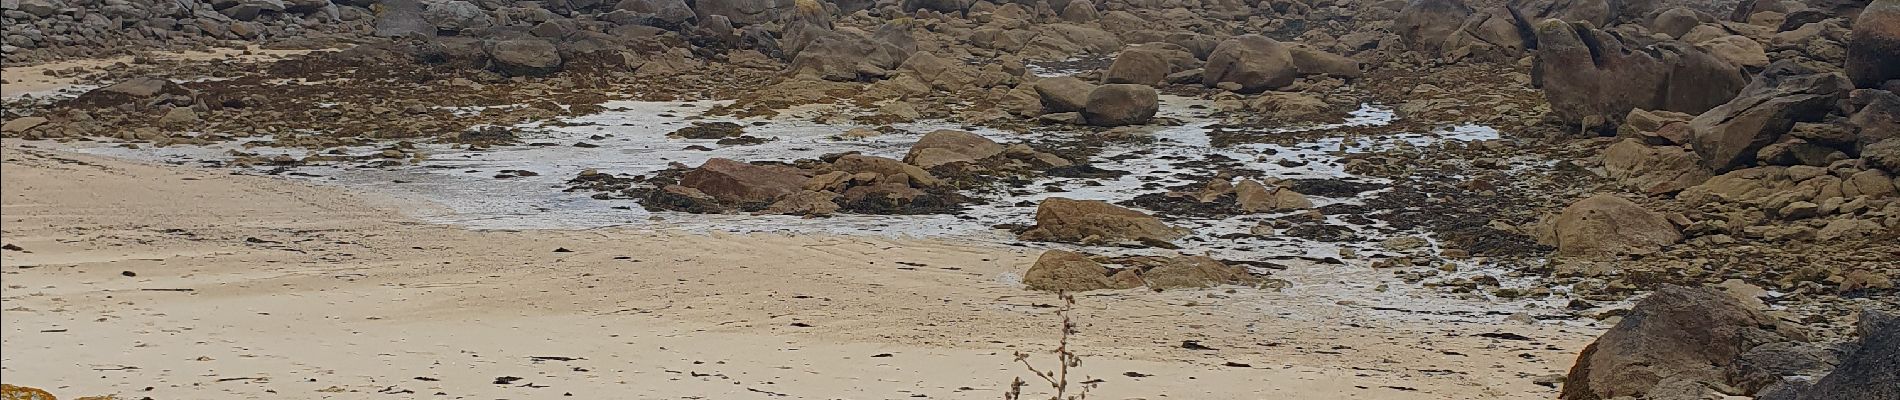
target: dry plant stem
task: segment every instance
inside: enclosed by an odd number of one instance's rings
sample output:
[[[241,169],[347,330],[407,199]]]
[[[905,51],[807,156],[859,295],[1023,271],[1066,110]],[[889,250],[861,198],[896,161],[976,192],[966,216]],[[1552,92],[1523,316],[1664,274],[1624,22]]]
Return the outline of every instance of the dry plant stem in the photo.
[[[1015,353],[1015,360],[1021,363],[1033,374],[1047,382],[1055,392],[1050,400],[1075,400],[1086,399],[1089,388],[1093,386],[1093,382],[1085,382],[1076,395],[1072,396],[1068,395],[1069,387],[1069,372],[1072,367],[1078,367],[1082,364],[1080,357],[1069,349],[1069,342],[1072,335],[1076,333],[1076,327],[1070,315],[1075,303],[1074,297],[1066,293],[1060,293],[1063,304],[1056,312],[1061,318],[1061,328],[1058,346],[1055,351],[1059,364],[1053,372],[1045,372],[1037,368],[1027,360],[1031,354],[1019,351]],[[1010,385],[1010,390],[1003,395],[1006,400],[1020,400],[1022,388],[1026,383],[1018,377]]]

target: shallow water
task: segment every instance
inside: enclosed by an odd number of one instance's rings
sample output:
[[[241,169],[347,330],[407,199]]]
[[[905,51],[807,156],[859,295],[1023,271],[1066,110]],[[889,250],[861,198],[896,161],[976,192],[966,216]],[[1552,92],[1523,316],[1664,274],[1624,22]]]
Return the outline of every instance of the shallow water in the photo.
[[[772,215],[707,215],[647,211],[631,200],[595,200],[590,192],[565,193],[566,181],[587,168],[614,174],[648,174],[676,163],[695,166],[714,156],[747,161],[789,161],[848,151],[899,159],[924,132],[963,128],[937,121],[892,125],[907,132],[860,139],[839,139],[833,137],[858,125],[827,125],[793,117],[768,120],[698,116],[721,102],[609,102],[607,112],[564,120],[564,126],[522,125],[522,143],[549,144],[510,146],[475,151],[434,144],[416,145],[428,157],[418,165],[374,169],[348,164],[295,167],[304,179],[434,204],[434,208],[409,210],[424,221],[486,229],[584,229],[606,227],[682,230],[692,232],[788,232],[937,238],[1020,245],[1008,232],[992,228],[995,224],[1032,224],[1034,203],[1051,196],[1117,202],[1159,190],[1142,187],[1193,184],[1204,171],[1185,170],[1172,164],[1217,155],[1239,160],[1241,167],[1265,172],[1262,178],[1315,179],[1337,178],[1378,184],[1386,181],[1346,173],[1339,154],[1368,151],[1404,143],[1421,147],[1439,141],[1496,139],[1498,131],[1482,126],[1456,126],[1433,131],[1358,139],[1349,147],[1337,136],[1294,145],[1246,144],[1220,148],[1211,146],[1206,127],[1216,122],[1205,114],[1204,100],[1164,95],[1161,115],[1186,122],[1182,125],[1150,128],[1154,144],[1111,146],[1096,157],[1095,167],[1132,172],[1117,179],[1043,178],[955,215],[880,216],[851,214],[822,219]],[[1286,294],[1343,300],[1425,313],[1394,312],[1422,318],[1496,319],[1495,310],[1558,305],[1557,300],[1500,302],[1494,300],[1448,301],[1446,293],[1399,282],[1392,274],[1365,267],[1365,257],[1393,254],[1380,249],[1378,226],[1356,226],[1329,215],[1330,223],[1358,230],[1366,242],[1328,243],[1286,236],[1220,238],[1225,234],[1244,233],[1277,215],[1245,215],[1219,219],[1175,219],[1168,222],[1194,231],[1179,251],[1102,247],[1085,249],[1098,254],[1204,254],[1232,260],[1273,260],[1287,268],[1273,274],[1294,284]],[[262,154],[304,155],[305,150],[244,145],[240,142],[214,146],[129,149],[96,144],[83,152],[184,164],[220,158],[232,148]],[[729,121],[744,124],[746,134],[772,140],[759,145],[721,146],[710,140],[668,138],[666,134],[695,122]],[[1389,124],[1396,118],[1389,109],[1366,105],[1340,125],[1301,127],[1306,130],[1353,125]],[[1512,288],[1533,283],[1481,265],[1466,265],[1456,276],[1493,275]],[[1024,141],[1040,135],[976,129],[971,131],[1004,143]],[[1362,258],[1340,265],[1313,261],[1340,258],[1342,246],[1353,248]],[[1369,192],[1354,198],[1311,197],[1317,205],[1361,201]],[[528,170],[540,175],[502,179],[494,178],[502,170]],[[348,148],[350,154],[374,154],[380,147]],[[1031,247],[1076,247],[1032,242]],[[1303,164],[1293,167],[1280,166],[1283,159]],[[1133,152],[1147,152],[1139,157],[1116,157]],[[1061,187],[1061,192],[1044,192],[1046,186]],[[696,144],[713,150],[686,150]],[[582,141],[599,147],[573,147]]]

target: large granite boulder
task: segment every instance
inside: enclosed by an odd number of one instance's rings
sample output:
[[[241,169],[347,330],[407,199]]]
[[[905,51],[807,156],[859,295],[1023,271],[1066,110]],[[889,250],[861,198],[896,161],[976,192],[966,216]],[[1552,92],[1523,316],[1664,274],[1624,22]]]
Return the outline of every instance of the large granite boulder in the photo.
[[[1221,87],[1224,82],[1233,85],[1242,93],[1255,93],[1291,85],[1298,76],[1298,72],[1293,63],[1293,57],[1287,46],[1264,36],[1250,34],[1232,37],[1219,44],[1208,57],[1204,70],[1203,83],[1208,87]]]
[[[700,166],[687,172],[681,177],[680,186],[694,189],[724,203],[738,205],[743,209],[764,207],[773,203],[781,197],[801,191],[810,178],[809,173],[801,169],[784,166],[750,164],[723,158],[711,158]]]
[[[1109,84],[1099,86],[1090,92],[1087,102],[1081,113],[1083,120],[1090,125],[1109,127],[1144,124],[1151,120],[1158,111],[1158,92],[1150,86],[1133,84]]]
[[[904,162],[928,169],[941,165],[962,162],[971,162],[991,157],[1000,154],[1005,150],[1004,146],[982,136],[969,132],[950,130],[936,130],[925,135],[914,144],[903,159]]]
[[[1680,231],[1662,215],[1646,209],[1630,201],[1611,194],[1599,194],[1574,203],[1562,210],[1550,224],[1550,239],[1557,248],[1559,255],[1602,258],[1630,254],[1652,254],[1683,239]]]
[[[1039,204],[1036,214],[1036,224],[1021,235],[1021,240],[1079,243],[1119,243],[1123,242],[1164,243],[1183,236],[1183,232],[1168,225],[1156,217],[1101,201],[1050,197]]]
[[[1603,400],[1617,398],[1699,398],[1716,393],[1706,387],[1710,384],[1735,386],[1726,373],[1745,353],[1764,345],[1801,341],[1805,335],[1728,293],[1712,288],[1691,288],[1665,286],[1642,300],[1615,325],[1582,351],[1565,381],[1560,396],[1561,400]],[[1691,397],[1669,397],[1658,395],[1681,396],[1686,392]]]
[[[1686,43],[1670,42],[1641,48],[1628,45],[1617,35],[1579,23],[1545,20],[1535,30],[1538,47],[1532,73],[1534,84],[1542,88],[1554,114],[1565,122],[1590,127],[1613,127],[1633,109],[1664,110],[1697,114],[1723,104],[1736,95],[1748,82],[1738,68]]]
[[[1406,3],[1393,23],[1392,29],[1404,43],[1415,49],[1426,50],[1438,50],[1453,33],[1461,29],[1462,25],[1474,11],[1461,0],[1413,0]]]
[[[1855,21],[1847,47],[1847,57],[1845,68],[1848,75],[1858,87],[1869,88],[1877,87],[1890,80],[1900,79],[1900,0],[1875,0],[1864,9]]]
[[[1706,166],[1715,171],[1725,171],[1754,162],[1760,149],[1776,142],[1798,122],[1814,122],[1822,120],[1848,92],[1852,86],[1845,77],[1835,73],[1812,73],[1788,61],[1772,65],[1747,86],[1739,96],[1694,118],[1690,123],[1693,147]]]

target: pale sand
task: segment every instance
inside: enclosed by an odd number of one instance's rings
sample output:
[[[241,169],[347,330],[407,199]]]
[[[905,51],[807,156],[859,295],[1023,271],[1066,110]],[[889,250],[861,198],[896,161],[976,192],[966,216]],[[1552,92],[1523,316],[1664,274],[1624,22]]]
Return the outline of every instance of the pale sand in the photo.
[[[133,62],[134,56],[127,55],[117,57],[76,59],[21,66],[8,66],[0,70],[0,79],[6,82],[0,86],[0,97],[11,98],[26,95],[44,95],[79,84],[73,77],[58,77],[47,75],[46,71],[62,71],[76,68],[81,70],[92,71],[114,68],[117,64]],[[250,54],[244,54],[246,50],[222,48],[199,51],[182,51],[148,52],[142,56],[157,60],[202,60],[227,59],[238,62],[256,62],[273,60],[292,55],[309,53],[309,50],[285,50],[267,49],[253,46],[248,49]]]
[[[1011,377],[1029,377],[1009,356],[1015,350],[1037,351],[1038,364],[1048,367],[1056,332],[1052,295],[1026,291],[1000,277],[1027,268],[1033,251],[988,245],[864,237],[687,234],[628,230],[546,231],[477,231],[420,223],[365,195],[275,178],[230,175],[222,170],[147,165],[57,151],[9,140],[3,154],[4,241],[30,252],[4,251],[4,380],[72,397],[105,394],[163,399],[440,398],[704,398],[997,399]],[[1247,289],[1166,292],[1120,291],[1081,295],[1076,344],[1085,361],[1076,373],[1104,380],[1091,399],[1517,399],[1554,397],[1555,390],[1533,384],[1533,377],[1564,371],[1595,331],[1527,325],[1412,322],[1370,317],[1362,309]],[[1496,340],[1471,335],[1502,330],[1524,334],[1536,341]],[[1182,340],[1197,340],[1217,351],[1183,350]],[[1260,311],[1268,305],[1305,311],[1285,315]],[[493,382],[504,375],[523,378],[503,386]],[[535,360],[536,356],[575,357],[573,361]]]

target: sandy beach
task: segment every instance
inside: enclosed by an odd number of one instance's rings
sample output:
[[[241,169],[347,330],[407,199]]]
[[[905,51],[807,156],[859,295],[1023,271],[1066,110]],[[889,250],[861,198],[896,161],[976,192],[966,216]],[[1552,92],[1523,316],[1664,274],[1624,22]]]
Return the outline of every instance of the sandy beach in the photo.
[[[1032,378],[1010,355],[1022,350],[1047,369],[1057,337],[1056,296],[1024,290],[1013,280],[1036,256],[1031,250],[965,243],[868,237],[696,234],[649,230],[480,231],[420,223],[404,216],[402,202],[275,178],[233,175],[221,170],[144,164],[84,155],[11,140],[5,145],[4,206],[5,251],[5,373],[9,382],[44,388],[64,396],[115,395],[124,398],[365,398],[380,394],[440,398],[999,398],[1012,377]],[[1551,397],[1556,389],[1535,384],[1539,376],[1563,372],[1595,331],[1515,323],[1450,323],[1380,317],[1369,309],[1265,291],[1186,290],[1155,293],[1137,289],[1080,295],[1074,345],[1085,361],[1076,374],[1100,381],[1091,398],[1515,399]]]

